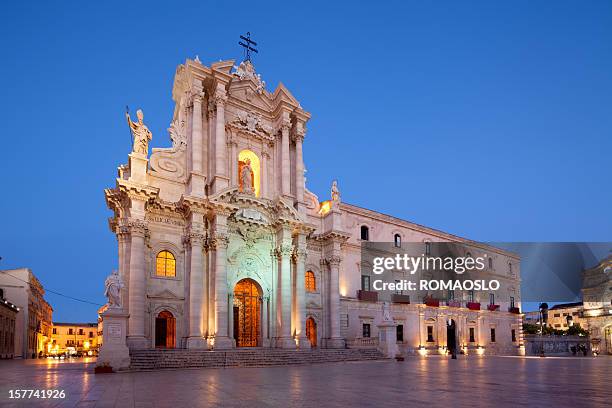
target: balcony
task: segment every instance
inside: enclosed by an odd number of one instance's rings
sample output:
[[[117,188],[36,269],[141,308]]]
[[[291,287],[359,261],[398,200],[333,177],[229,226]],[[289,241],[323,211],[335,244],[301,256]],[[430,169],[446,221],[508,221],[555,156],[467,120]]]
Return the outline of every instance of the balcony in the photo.
[[[461,306],[461,302],[457,300],[448,300],[446,303],[447,306],[451,307],[460,308]]]
[[[498,311],[500,307],[500,305],[490,304],[487,306],[487,310],[492,311]]]
[[[520,309],[517,307],[509,307],[508,311],[511,313],[516,314],[520,314]]]
[[[440,305],[440,301],[437,299],[427,298],[423,300],[423,301],[426,306],[437,307],[441,306]]]
[[[479,302],[468,302],[467,301],[466,306],[469,310],[480,310],[481,308],[481,306]]]
[[[392,294],[391,299],[393,303],[408,304],[410,304],[410,297],[409,295],[397,294]]]
[[[362,301],[373,302],[377,302],[378,300],[378,292],[374,291],[357,290],[357,296],[358,300]]]

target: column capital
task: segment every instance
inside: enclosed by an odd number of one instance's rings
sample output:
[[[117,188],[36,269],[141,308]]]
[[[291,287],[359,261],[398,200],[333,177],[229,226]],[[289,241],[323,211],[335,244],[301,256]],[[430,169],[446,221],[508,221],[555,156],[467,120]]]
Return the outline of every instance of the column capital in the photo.
[[[189,232],[185,237],[185,242],[190,244],[192,247],[195,246],[203,246],[205,241],[205,235],[201,233],[195,232]]]
[[[130,234],[133,236],[138,236],[145,237],[148,228],[148,224],[145,220],[134,218],[128,218],[123,220],[118,227],[120,234]]]
[[[224,87],[218,87],[215,89],[214,96],[214,100],[217,106],[224,106],[228,98],[227,93]]]
[[[226,233],[216,232],[214,236],[209,240],[209,247],[212,249],[227,249],[229,242],[229,237]]]
[[[306,248],[305,246],[295,246],[294,250],[292,255],[295,261],[299,263],[305,261],[307,257],[307,253]]]
[[[333,255],[328,257],[325,260],[327,264],[331,267],[338,267],[341,263],[343,258],[338,255]]]
[[[282,259],[290,256],[293,252],[293,245],[289,244],[279,244],[274,250],[274,256],[279,259]]]

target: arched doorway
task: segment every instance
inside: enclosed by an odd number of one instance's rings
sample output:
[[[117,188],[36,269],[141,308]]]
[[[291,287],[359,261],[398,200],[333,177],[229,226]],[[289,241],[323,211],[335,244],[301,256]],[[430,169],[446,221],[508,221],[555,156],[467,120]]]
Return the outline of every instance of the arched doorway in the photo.
[[[168,311],[164,310],[157,315],[155,322],[155,348],[175,348],[176,344],[175,342],[176,334],[176,321],[173,315]]]
[[[456,324],[454,320],[452,319],[448,319],[447,322],[447,349],[450,353],[454,355],[456,352]]]
[[[234,291],[233,311],[234,329],[234,336],[237,347],[255,347],[260,346],[261,320],[261,294],[257,283],[251,279],[243,279],[236,284]]]
[[[309,317],[306,321],[306,337],[309,339],[311,347],[317,347],[317,328],[315,320],[311,317]]]

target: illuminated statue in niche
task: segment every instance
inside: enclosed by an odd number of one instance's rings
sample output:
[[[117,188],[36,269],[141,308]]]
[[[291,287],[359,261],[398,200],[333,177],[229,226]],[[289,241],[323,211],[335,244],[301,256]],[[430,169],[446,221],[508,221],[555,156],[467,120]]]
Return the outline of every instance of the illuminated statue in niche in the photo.
[[[128,112],[126,112],[126,118],[132,134],[133,138],[133,148],[132,152],[139,153],[144,155],[148,155],[148,143],[152,138],[152,134],[148,128],[143,122],[144,116],[142,110],[138,109],[136,114],[138,120],[136,123],[132,121]]]
[[[247,157],[243,163],[240,174],[240,179],[242,188],[242,192],[246,194],[254,194],[253,187],[253,171],[251,167],[251,161]]]

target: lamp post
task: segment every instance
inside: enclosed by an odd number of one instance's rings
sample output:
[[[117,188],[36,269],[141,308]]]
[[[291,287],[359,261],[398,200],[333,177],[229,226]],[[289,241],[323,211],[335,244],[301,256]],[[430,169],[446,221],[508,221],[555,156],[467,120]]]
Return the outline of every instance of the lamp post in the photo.
[[[545,357],[544,350],[544,345],[542,337],[543,337],[543,329],[545,326],[547,322],[548,316],[548,304],[544,302],[539,305],[540,317],[540,342],[541,344],[540,357]]]

